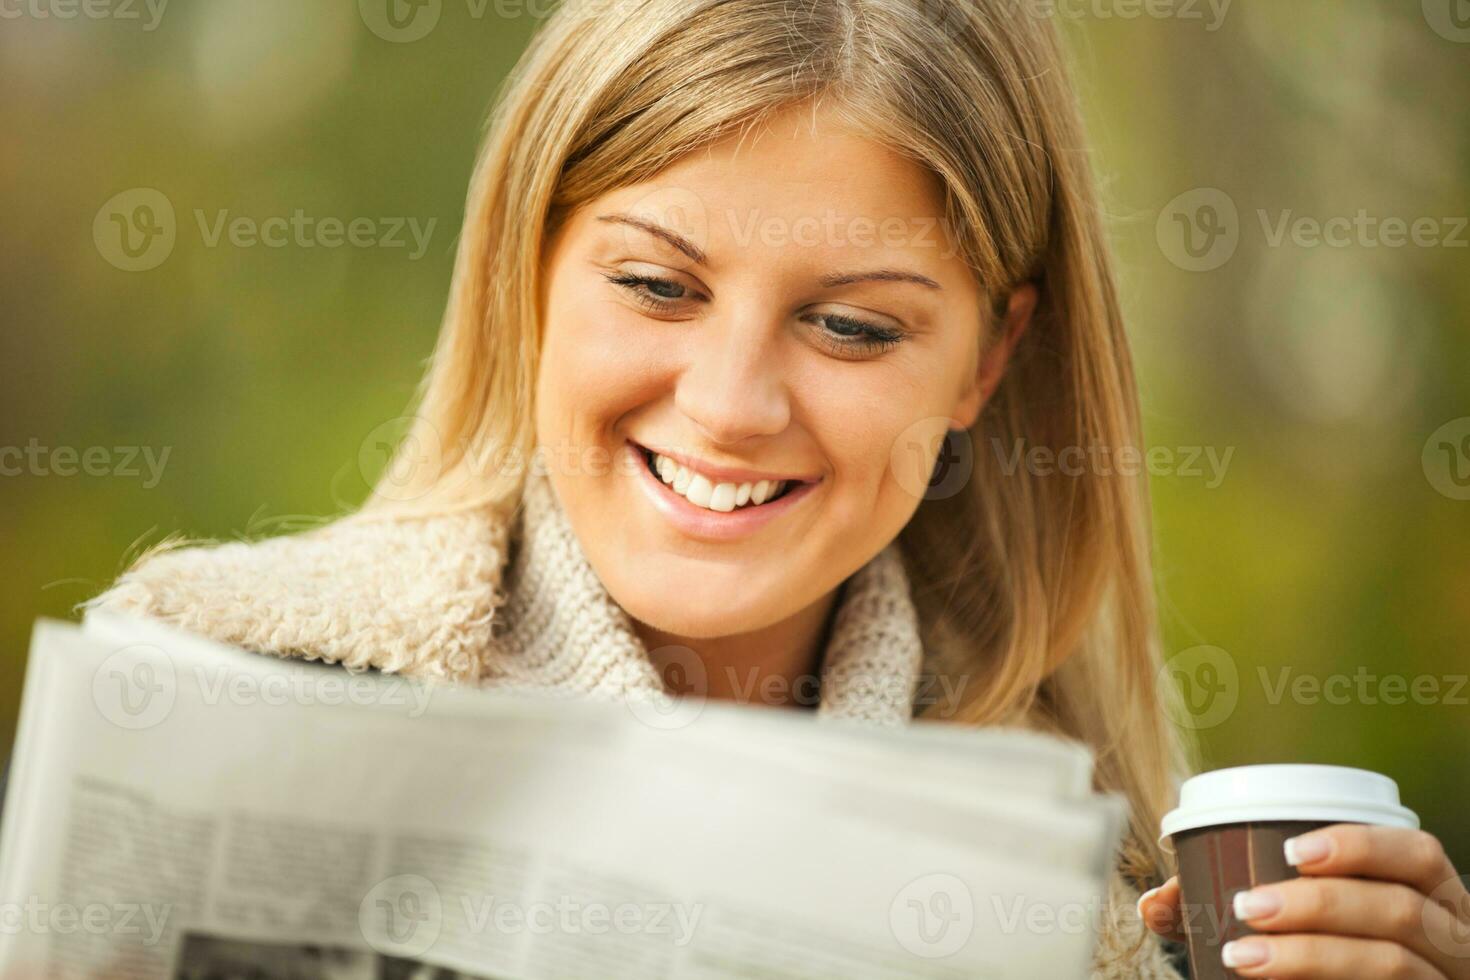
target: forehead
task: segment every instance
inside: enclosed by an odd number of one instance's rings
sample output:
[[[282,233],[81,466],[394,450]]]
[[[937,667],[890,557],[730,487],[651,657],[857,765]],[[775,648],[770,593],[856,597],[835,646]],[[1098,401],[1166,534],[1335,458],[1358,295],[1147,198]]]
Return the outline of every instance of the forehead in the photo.
[[[715,261],[734,252],[777,249],[786,254],[798,245],[815,254],[904,255],[939,268],[955,255],[951,240],[945,233],[943,184],[930,170],[878,141],[847,127],[830,110],[787,109],[766,121],[687,154],[644,183],[618,188],[586,211],[601,214],[611,210],[663,225],[700,246]]]
[[[852,129],[832,110],[787,109],[751,129],[731,135],[691,153],[665,170],[664,179],[699,186],[731,203],[746,202],[801,211],[831,206],[875,218],[887,215],[939,215],[943,203],[940,181],[931,171],[870,136]]]

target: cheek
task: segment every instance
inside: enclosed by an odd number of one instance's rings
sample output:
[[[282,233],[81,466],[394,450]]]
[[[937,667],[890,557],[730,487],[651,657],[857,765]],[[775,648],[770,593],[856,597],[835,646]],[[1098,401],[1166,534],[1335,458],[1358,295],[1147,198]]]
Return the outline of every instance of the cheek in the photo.
[[[797,379],[805,416],[835,474],[833,505],[841,512],[833,515],[840,526],[870,528],[881,533],[896,533],[914,512],[923,498],[937,449],[948,423],[936,398],[935,385],[917,372],[890,369],[859,371],[828,369]]]
[[[657,397],[665,385],[666,372],[659,353],[668,349],[637,313],[602,299],[595,289],[563,289],[548,307],[545,337],[539,368],[537,399],[538,429],[543,440],[606,442],[602,435],[624,415]]]

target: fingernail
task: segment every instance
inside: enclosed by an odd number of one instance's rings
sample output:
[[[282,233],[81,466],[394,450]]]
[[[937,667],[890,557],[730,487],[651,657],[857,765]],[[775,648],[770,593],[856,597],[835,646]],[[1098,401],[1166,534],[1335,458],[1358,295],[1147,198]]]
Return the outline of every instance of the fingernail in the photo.
[[[1239,892],[1234,896],[1233,906],[1237,919],[1246,920],[1269,917],[1280,911],[1283,903],[1278,893],[1270,889],[1255,889]]]
[[[1321,860],[1328,856],[1331,850],[1331,840],[1324,836],[1309,834],[1291,838],[1285,841],[1284,848],[1285,858],[1290,865],[1296,866]]]
[[[1143,909],[1145,902],[1149,900],[1156,892],[1160,890],[1158,886],[1143,893],[1136,902],[1136,909],[1140,917],[1143,918]]]
[[[1258,966],[1265,963],[1268,958],[1268,950],[1265,943],[1257,940],[1246,939],[1229,942],[1222,949],[1222,964],[1229,968]]]

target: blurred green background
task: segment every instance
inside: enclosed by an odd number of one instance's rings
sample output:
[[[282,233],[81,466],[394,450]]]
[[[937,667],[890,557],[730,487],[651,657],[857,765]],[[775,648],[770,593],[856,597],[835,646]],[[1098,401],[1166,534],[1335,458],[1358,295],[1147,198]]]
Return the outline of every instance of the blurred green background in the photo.
[[[1171,677],[1216,682],[1215,696],[1178,721],[1200,731],[1207,767],[1278,760],[1351,764],[1384,771],[1470,873],[1470,657],[1470,383],[1467,98],[1470,94],[1470,12],[1460,0],[1247,0],[1144,5],[1126,0],[1061,0],[1057,13],[1077,54],[1077,77],[1119,254],[1151,445],[1161,449],[1152,479]],[[111,580],[136,547],[175,531],[222,538],[268,534],[355,506],[383,458],[368,435],[406,407],[438,328],[468,176],[485,114],[505,74],[539,22],[535,5],[432,1],[408,27],[393,27],[378,0],[205,0],[189,4],[99,3],[94,17],[60,0],[26,0],[0,21],[3,310],[0,430],[0,465],[0,753],[8,754],[33,619],[64,615]],[[219,220],[290,218],[299,211],[315,230],[276,247],[210,239]],[[357,242],[330,247],[322,219],[360,220]],[[143,234],[165,224],[158,197],[175,212],[173,244]],[[125,252],[112,215],[121,214],[139,254]],[[1016,0],[1017,17],[1045,6]]]

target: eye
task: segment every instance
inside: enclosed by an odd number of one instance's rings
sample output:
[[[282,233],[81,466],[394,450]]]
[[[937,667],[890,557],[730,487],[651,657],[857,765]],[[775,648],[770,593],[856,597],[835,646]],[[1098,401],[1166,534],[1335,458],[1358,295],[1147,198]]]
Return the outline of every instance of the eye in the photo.
[[[682,300],[694,298],[696,294],[682,284],[668,279],[625,272],[603,274],[607,281],[622,288],[641,305],[652,312],[663,313],[673,312]]]
[[[849,357],[871,355],[881,353],[897,345],[906,338],[902,331],[878,325],[858,318],[828,313],[815,313],[802,318],[808,322],[816,321],[824,325],[818,335],[819,341],[831,353],[839,357]]]
[[[899,344],[908,336],[902,331],[850,316],[828,313],[811,313],[800,318],[805,322],[820,325],[817,335],[819,344],[830,354],[840,358],[853,359],[875,356]],[[700,294],[678,282],[665,278],[628,272],[602,273],[607,281],[625,290],[640,305],[651,313],[668,315],[677,312],[682,302],[704,298]]]

